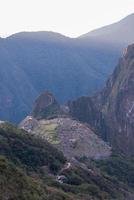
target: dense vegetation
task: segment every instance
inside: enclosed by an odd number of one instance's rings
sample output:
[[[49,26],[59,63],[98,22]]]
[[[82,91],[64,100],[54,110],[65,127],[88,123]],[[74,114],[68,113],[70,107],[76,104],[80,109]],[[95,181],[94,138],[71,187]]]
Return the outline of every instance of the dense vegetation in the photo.
[[[58,151],[46,141],[44,141],[36,137],[32,136],[23,130],[18,129],[14,126],[10,124],[7,123],[0,126],[0,153],[1,155],[5,155],[8,159],[12,160],[13,162],[28,166],[28,167],[36,169],[42,166],[48,166],[50,170],[54,173],[55,173],[62,167],[65,162],[65,159],[62,153]]]
[[[11,162],[8,161],[5,157],[1,156],[0,157],[0,199],[3,200],[72,200],[74,199],[60,190],[57,189],[46,185],[42,181],[36,174],[36,177],[37,178],[26,175],[26,174],[23,170],[19,168]]]
[[[96,162],[96,166],[104,173],[113,178],[117,181],[116,182],[120,181],[121,182],[124,184],[126,184],[131,187],[134,188],[134,159],[132,159],[124,157],[117,156],[113,156],[106,160],[103,160]]]
[[[89,169],[90,170],[86,170],[80,166],[72,165],[70,169],[63,170],[63,167],[66,160],[62,154],[47,142],[39,139],[22,130],[21,130],[10,124],[6,123],[0,125],[0,199],[5,200],[75,200],[126,200],[126,195],[133,195],[133,184],[134,160],[126,160],[120,157],[112,157],[106,160],[95,162],[93,161],[89,163],[85,161]],[[67,177],[63,183],[59,183],[56,179],[57,175]]]
[[[0,156],[0,199],[3,200],[8,200],[6,199],[15,200],[41,200],[43,199],[42,195],[43,191],[43,189],[39,183],[33,179],[27,176],[23,171],[18,168],[14,164],[10,162],[2,156]]]
[[[126,181],[122,182],[119,180],[118,181],[118,176],[114,175],[116,176],[116,178],[105,173],[101,169],[101,167],[96,168],[96,166],[94,162],[93,161],[91,170],[89,171],[87,171],[79,167],[75,167],[70,170],[65,171],[64,174],[67,178],[66,184],[59,185],[59,189],[60,188],[66,192],[70,192],[74,194],[80,195],[84,195],[86,197],[93,197],[94,199],[98,199],[102,200],[106,199],[107,200],[126,200],[126,195],[131,195],[131,191],[134,194],[132,191],[134,191],[132,187],[129,187],[129,185]]]

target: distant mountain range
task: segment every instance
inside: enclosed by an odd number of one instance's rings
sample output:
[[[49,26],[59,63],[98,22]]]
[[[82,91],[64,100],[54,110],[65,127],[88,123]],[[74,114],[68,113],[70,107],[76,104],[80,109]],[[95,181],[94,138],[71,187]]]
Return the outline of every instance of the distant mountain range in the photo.
[[[0,87],[0,119],[18,122],[26,116],[31,109],[31,106],[36,96],[46,89],[52,91],[58,100],[62,102],[87,94],[93,94],[101,88],[103,87],[104,83],[108,76],[112,71],[123,49],[130,43],[134,43],[134,34],[133,36],[134,28],[134,13],[119,22],[91,32],[80,37],[74,39],[66,37],[57,33],[49,32],[24,32],[16,34],[4,39],[0,38],[0,78],[1,82]]]
[[[0,121],[0,199],[5,200],[9,199],[20,200],[80,200],[134,200],[134,150],[133,146],[134,142],[133,132],[134,128],[134,44],[128,46],[113,73],[109,78],[103,90],[92,97],[86,96],[81,97],[73,101],[69,101],[67,105],[61,105],[49,91],[44,92],[36,99],[31,113],[20,123],[18,127],[9,123],[4,121]],[[18,80],[17,75],[15,80]]]
[[[134,21],[134,14],[132,14],[130,15],[116,23],[112,24],[108,26],[106,26],[96,30],[94,30],[88,33],[81,36],[80,38],[87,40],[91,39],[92,40],[94,39],[95,41],[100,42],[104,42],[106,44],[111,44],[114,48],[114,46],[120,49],[121,45],[124,49],[124,46],[128,46],[127,45],[132,43],[133,39]]]

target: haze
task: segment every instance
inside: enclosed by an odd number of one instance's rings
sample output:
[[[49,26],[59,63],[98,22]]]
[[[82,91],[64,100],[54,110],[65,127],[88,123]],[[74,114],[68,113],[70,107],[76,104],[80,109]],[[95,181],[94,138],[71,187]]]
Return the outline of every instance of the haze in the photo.
[[[0,36],[5,37],[14,33],[22,31],[54,31],[72,37],[76,37],[89,31],[105,25],[113,23],[134,12],[134,4],[133,0],[101,0],[102,1],[94,0],[11,0],[13,1],[5,0],[0,0]]]

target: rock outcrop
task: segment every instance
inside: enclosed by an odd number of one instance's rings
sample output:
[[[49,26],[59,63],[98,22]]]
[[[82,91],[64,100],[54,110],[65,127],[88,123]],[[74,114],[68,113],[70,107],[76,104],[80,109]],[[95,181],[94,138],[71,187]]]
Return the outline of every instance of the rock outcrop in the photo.
[[[97,133],[101,135],[103,139],[110,143],[118,152],[129,155],[134,155],[134,147],[133,149],[134,141],[134,45],[130,45],[124,52],[123,56],[120,60],[115,70],[107,82],[105,88],[97,95],[93,97],[82,97],[73,102],[69,102],[70,112],[72,116],[81,121],[89,123],[94,129]]]
[[[56,116],[57,115],[61,113],[60,105],[58,103],[54,97],[50,92],[46,91],[40,95],[36,100],[33,107],[32,116],[36,118],[37,119],[51,118]]]

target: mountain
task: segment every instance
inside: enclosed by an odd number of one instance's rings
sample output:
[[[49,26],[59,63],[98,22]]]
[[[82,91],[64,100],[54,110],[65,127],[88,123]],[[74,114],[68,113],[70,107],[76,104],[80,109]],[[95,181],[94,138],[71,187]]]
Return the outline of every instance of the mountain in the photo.
[[[37,119],[47,118],[51,118],[61,113],[62,111],[60,107],[60,105],[55,98],[52,93],[51,93],[47,91],[43,93],[42,93],[36,100],[33,107],[32,113],[33,117],[35,117]]]
[[[44,119],[45,114],[41,115],[41,119],[36,119],[31,116],[26,118],[21,124],[22,130],[13,125],[0,120],[0,199],[5,200],[9,199],[20,200],[54,200],[76,200],[109,200],[113,199],[118,200],[134,200],[134,162],[133,158],[121,155],[122,151],[115,154],[107,144],[93,132],[93,127],[79,122],[69,117],[68,112],[65,118],[60,118],[54,114],[52,119]],[[103,122],[103,129],[106,123],[108,128],[107,137],[109,133],[113,137],[115,132],[111,132],[110,125],[114,127],[114,123],[115,117],[120,119],[116,122],[122,124],[130,130],[131,124],[133,126],[133,73],[134,44],[128,47],[124,56],[120,61],[118,66],[113,74],[108,81],[105,89],[95,97],[82,97],[79,106],[80,110],[84,98],[85,101],[84,105],[88,113],[88,108],[93,108],[89,113],[91,118],[91,116],[97,107],[96,117],[98,116],[99,121],[92,119],[92,124],[96,122],[96,128]],[[53,107],[53,102],[59,105],[53,95],[49,92],[44,92],[36,101],[37,108],[41,108],[41,111],[48,113],[48,105]],[[120,105],[117,111],[117,116],[115,116],[116,112],[114,108],[116,104]],[[127,96],[124,92],[120,99],[120,91],[127,91]],[[121,140],[116,133],[116,139]],[[126,132],[122,132],[125,139]],[[88,107],[86,107],[87,99],[88,101]],[[103,113],[103,116],[100,120],[99,118]],[[128,120],[126,125],[126,116]],[[118,125],[115,130],[118,131]],[[74,104],[70,101],[70,105]],[[75,105],[78,105],[76,100]],[[121,115],[118,114],[121,110]],[[87,120],[88,115],[85,115]],[[50,95],[48,99],[48,94]],[[53,97],[51,102],[51,97]]]
[[[13,57],[12,56],[5,46],[4,42],[1,38],[0,43],[0,81],[1,79],[0,89],[1,93],[0,94],[0,118],[6,120],[8,120],[19,119],[23,117],[29,108],[31,104],[32,99],[36,97],[37,93],[36,91],[30,82],[28,77],[23,70],[19,67],[17,65],[14,61]],[[26,96],[28,97],[30,98],[26,98]]]
[[[134,14],[132,14],[123,19],[118,22],[115,23],[92,31],[88,33],[81,36],[80,38],[87,40],[91,40],[92,39],[95,41],[100,42],[106,44],[112,45],[114,48],[114,46],[119,49],[122,47],[123,48],[129,44],[131,44],[132,43],[134,38],[133,37],[133,33],[134,29],[133,25],[134,21]]]
[[[53,145],[53,148],[57,149],[57,154],[50,149],[50,153],[49,157],[56,155],[58,160],[58,153],[60,150],[64,154],[65,158],[61,155],[60,163],[58,165],[57,171],[55,171],[55,167],[49,169],[53,171],[48,176],[47,167],[40,167],[45,170],[45,178],[44,173],[41,172],[41,176],[39,176],[39,168],[36,172],[41,179],[46,187],[51,187],[52,191],[59,191],[56,195],[52,193],[52,199],[72,199],[86,200],[90,199],[99,200],[108,200],[112,199],[123,200],[133,200],[134,197],[133,182],[134,162],[132,158],[127,158],[122,155],[115,153],[111,147],[99,137],[95,134],[89,125],[82,123],[71,118],[68,113],[65,117],[59,115],[51,115],[51,112],[49,112],[53,107],[53,102],[57,102],[56,104],[59,105],[55,98],[52,93],[47,91],[39,96],[36,100],[34,106],[37,105],[37,115],[39,110],[42,113],[41,118],[35,118],[32,116],[28,116],[21,122],[19,132],[25,130],[25,134],[29,136],[29,138],[33,137],[32,141],[37,138],[43,142],[41,144],[47,140],[50,146]],[[56,160],[54,160],[54,164],[57,164]],[[38,156],[37,158],[37,167],[38,165]],[[48,159],[48,163],[52,161]],[[57,110],[55,110],[56,114],[57,114]],[[45,150],[47,147],[45,144]],[[61,198],[61,193],[63,196]],[[47,166],[49,167],[49,163]],[[46,178],[47,173],[47,180]]]
[[[134,151],[133,147],[134,141],[133,133],[134,127],[134,72],[134,43],[125,50],[122,58],[120,59],[118,64],[110,78],[108,80],[104,89],[99,93],[95,96],[91,97],[82,97],[73,102],[69,102],[70,112],[72,116],[84,122],[88,122],[99,135],[106,141],[110,143],[115,150],[123,154],[130,156],[134,156]]]
[[[53,145],[61,151],[62,151],[66,158],[70,160],[75,159],[80,159],[84,158],[91,159],[97,159],[106,158],[110,156],[111,154],[111,148],[102,140],[85,124],[80,123],[70,118],[70,117],[66,111],[66,113],[62,111],[63,109],[62,108],[55,98],[50,92],[46,91],[37,98],[34,104],[33,108],[34,112],[33,111],[32,116],[28,116],[20,123],[19,127],[38,137],[43,138]]]
[[[105,160],[91,161],[87,163],[72,161],[71,163],[55,148],[44,139],[31,134],[8,123],[2,122],[0,126],[0,198],[2,200],[10,199],[19,200],[17,199],[24,200],[54,200],[76,200],[74,199],[83,200],[103,200],[101,199],[108,200],[114,199],[121,200],[134,200],[133,181],[134,164],[132,160],[127,160],[120,157],[111,157]],[[109,170],[112,172],[110,176]],[[113,177],[113,172],[116,175]],[[123,167],[120,169],[120,165]],[[127,175],[125,174],[127,169]]]
[[[134,15],[132,14],[121,21],[117,23],[90,33],[81,37],[73,39],[54,32],[26,32],[18,33],[4,39],[0,38],[0,76],[1,80],[0,113],[0,119],[16,122],[21,121],[30,111],[35,98],[42,92],[47,89],[51,91],[61,103],[63,103],[68,100],[84,95],[92,94],[99,90],[103,87],[104,83],[108,76],[112,72],[116,62],[122,51],[122,49],[130,43],[134,42],[133,27]]]

